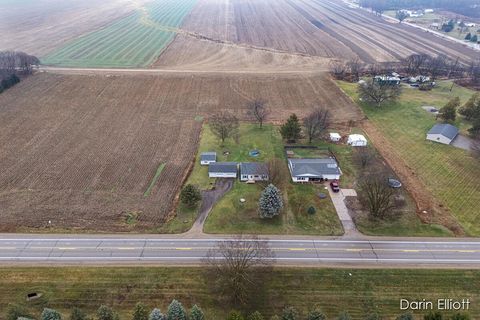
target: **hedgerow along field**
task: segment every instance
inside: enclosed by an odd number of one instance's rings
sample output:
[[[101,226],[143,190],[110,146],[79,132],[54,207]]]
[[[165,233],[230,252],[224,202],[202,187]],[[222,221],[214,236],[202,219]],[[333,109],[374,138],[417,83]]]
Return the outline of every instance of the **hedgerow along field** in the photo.
[[[187,14],[191,11],[197,0],[155,0],[139,8],[129,16],[113,22],[102,29],[90,33],[67,43],[62,47],[41,58],[42,64],[75,67],[139,67],[151,64],[174,38],[176,33],[176,28],[180,26]]]

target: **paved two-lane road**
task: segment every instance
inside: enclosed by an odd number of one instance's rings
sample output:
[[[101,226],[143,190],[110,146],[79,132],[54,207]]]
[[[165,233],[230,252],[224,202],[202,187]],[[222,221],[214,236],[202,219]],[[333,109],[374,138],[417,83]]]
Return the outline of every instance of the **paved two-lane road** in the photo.
[[[66,237],[45,235],[18,237],[5,235],[0,238],[0,264],[44,263],[57,264],[140,264],[145,263],[168,264],[198,264],[219,239],[206,239],[156,238],[93,236]],[[321,265],[330,264],[361,265],[370,266],[374,265],[407,266],[467,266],[480,267],[480,241],[407,241],[385,240],[320,240],[272,239],[267,241],[274,252],[278,263],[295,265],[316,264]]]

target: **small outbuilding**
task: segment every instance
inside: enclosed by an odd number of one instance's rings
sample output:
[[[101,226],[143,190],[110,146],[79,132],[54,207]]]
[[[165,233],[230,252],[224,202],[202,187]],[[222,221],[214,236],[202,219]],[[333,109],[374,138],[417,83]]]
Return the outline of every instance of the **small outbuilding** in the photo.
[[[245,162],[240,164],[240,180],[246,182],[266,181],[269,178],[268,173],[268,167],[265,163],[255,162]]]
[[[367,140],[363,135],[359,134],[352,134],[348,136],[347,144],[351,146],[359,147],[360,146],[367,146]]]
[[[452,125],[448,124],[436,124],[428,131],[426,139],[431,141],[438,142],[444,144],[450,144],[455,138],[458,134],[459,133],[459,129]]]
[[[209,165],[216,162],[217,156],[216,152],[202,152],[200,156],[200,164],[203,165]]]
[[[341,138],[340,134],[336,133],[329,133],[330,141],[335,142],[337,142],[341,140]]]
[[[216,162],[210,164],[208,170],[209,178],[237,178],[238,166],[239,165],[235,162]]]

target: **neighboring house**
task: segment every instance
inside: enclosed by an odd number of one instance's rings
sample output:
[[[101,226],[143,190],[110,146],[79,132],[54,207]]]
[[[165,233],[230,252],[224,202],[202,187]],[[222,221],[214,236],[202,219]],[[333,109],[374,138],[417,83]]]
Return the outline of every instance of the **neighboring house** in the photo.
[[[450,144],[455,138],[458,134],[459,133],[459,129],[452,125],[448,124],[435,124],[428,132],[426,138],[428,140],[441,143],[444,144]]]
[[[216,152],[202,152],[200,156],[200,164],[203,165],[208,165],[212,163],[215,163],[217,157]]]
[[[367,146],[367,140],[363,135],[357,134],[352,134],[350,135],[349,135],[347,140],[347,144],[351,146]]]
[[[255,162],[248,162],[246,163],[240,163],[240,180],[245,182],[264,181],[268,180],[269,176],[268,175],[268,167],[265,163]]]
[[[341,138],[340,134],[336,133],[329,133],[330,139],[330,141],[334,142],[338,142],[342,139]]]
[[[237,177],[238,165],[236,162],[213,162],[215,163],[210,163],[208,170],[209,178],[235,178]]]
[[[384,76],[376,76],[374,77],[374,81],[382,85],[399,85],[401,81],[401,80],[399,77],[383,75]]]
[[[327,180],[338,180],[342,173],[338,165],[338,164],[334,158],[317,158],[313,159],[288,159],[288,165],[291,175],[293,182],[317,182]]]
[[[437,30],[440,29],[440,24],[435,22],[433,23],[431,23],[430,28],[433,29]]]

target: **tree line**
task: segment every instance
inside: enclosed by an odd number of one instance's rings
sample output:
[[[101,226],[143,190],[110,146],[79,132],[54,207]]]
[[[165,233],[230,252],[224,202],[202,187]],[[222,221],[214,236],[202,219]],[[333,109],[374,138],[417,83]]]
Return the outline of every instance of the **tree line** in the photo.
[[[39,65],[40,62],[38,58],[34,56],[26,54],[27,53],[16,51],[0,51],[0,93],[9,88],[20,82],[19,74],[27,75],[32,73],[34,65]]]
[[[375,13],[380,14],[388,10],[411,9],[421,9],[432,8],[448,10],[462,15],[475,18],[476,17],[480,17],[480,6],[475,5],[474,1],[468,0],[458,0],[454,1],[448,0],[360,0],[359,3],[361,7],[372,9]]]

